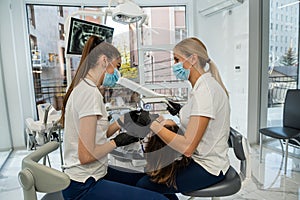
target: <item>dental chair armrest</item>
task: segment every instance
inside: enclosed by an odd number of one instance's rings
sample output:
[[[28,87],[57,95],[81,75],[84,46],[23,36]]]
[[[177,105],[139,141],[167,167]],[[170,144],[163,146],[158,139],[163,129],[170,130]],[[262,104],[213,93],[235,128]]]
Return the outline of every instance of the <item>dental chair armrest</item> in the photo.
[[[58,148],[60,143],[52,141],[52,142],[47,143],[41,147],[24,158],[22,162],[22,170],[19,174],[19,181],[22,187],[26,189],[26,184],[30,185],[30,176],[32,176],[32,179],[35,190],[39,192],[48,193],[59,191],[65,189],[70,183],[70,178],[66,174],[62,172],[44,165],[38,163],[39,160]]]

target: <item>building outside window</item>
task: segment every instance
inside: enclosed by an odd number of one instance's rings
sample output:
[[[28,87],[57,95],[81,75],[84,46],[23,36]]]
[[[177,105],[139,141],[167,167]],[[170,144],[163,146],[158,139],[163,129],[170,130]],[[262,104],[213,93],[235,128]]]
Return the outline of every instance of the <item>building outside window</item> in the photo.
[[[28,20],[30,25],[34,28],[35,28],[35,17],[34,6],[33,5],[29,5],[27,8],[28,16]]]
[[[143,10],[148,15],[148,19],[142,27],[137,26],[136,24],[124,25],[112,21],[110,17],[107,17],[106,24],[104,24],[104,16],[75,16],[78,18],[114,28],[113,45],[117,47],[122,55],[122,65],[121,72],[123,76],[137,82],[142,82],[148,84],[157,84],[158,86],[154,89],[158,92],[170,95],[182,95],[187,96],[187,89],[178,87],[168,88],[162,87],[163,83],[167,80],[171,83],[177,81],[173,75],[171,70],[172,58],[173,56],[170,47],[187,36],[187,30],[185,20],[186,11],[184,6],[168,6],[164,7],[144,7]],[[64,53],[65,45],[64,24],[68,16],[74,12],[79,10],[94,11],[102,11],[108,8],[103,7],[83,7],[71,6],[39,5],[27,4],[27,12],[28,20],[32,22],[32,15],[36,18],[36,27],[28,26],[30,37],[35,38],[33,45],[30,45],[32,50],[39,52],[40,63],[40,67],[38,71],[33,69],[33,75],[35,91],[36,104],[49,102],[59,111],[62,106],[62,100],[66,90],[67,85],[66,78],[66,59]],[[70,63],[71,71],[73,76],[78,66],[80,60],[80,56],[70,56]],[[122,91],[124,94],[124,88],[117,86],[114,96],[122,96]],[[106,101],[110,101],[113,97],[109,91],[106,95]],[[125,104],[129,101],[130,97],[124,99]],[[152,48],[145,50],[144,46]],[[48,21],[49,17],[54,20]],[[145,73],[140,73],[141,69]],[[142,38],[139,41],[138,37]],[[157,46],[160,46],[159,51]]]
[[[58,14],[60,17],[64,17],[63,8],[63,6],[58,6]]]
[[[59,32],[59,36],[60,40],[64,40],[64,24],[60,23],[58,25]]]
[[[293,0],[270,0],[270,18],[269,41],[269,63],[268,70],[269,68],[268,81],[268,107],[267,126],[282,126],[283,107],[287,89],[294,89],[298,88],[299,74],[299,6],[299,2],[297,3]],[[278,30],[277,26],[286,27]],[[275,34],[275,42],[271,37]],[[274,30],[271,28],[275,25],[276,29]],[[279,42],[276,37],[281,37]],[[276,13],[276,18],[274,18],[274,13]],[[277,17],[280,15],[280,19]]]

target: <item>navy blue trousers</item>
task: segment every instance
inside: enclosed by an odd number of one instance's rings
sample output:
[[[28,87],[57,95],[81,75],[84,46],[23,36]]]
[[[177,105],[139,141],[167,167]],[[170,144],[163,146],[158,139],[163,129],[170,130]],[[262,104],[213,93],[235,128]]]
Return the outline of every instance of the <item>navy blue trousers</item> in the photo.
[[[219,176],[215,176],[206,171],[203,167],[196,163],[195,161],[191,160],[190,164],[184,168],[179,169],[177,172],[176,176],[176,180],[177,190],[173,187],[169,187],[164,184],[161,184],[155,183],[151,181],[149,176],[145,176],[140,179],[137,183],[136,185],[140,187],[161,193],[166,194],[189,192],[200,189],[205,188],[209,186],[219,182],[224,179],[225,176],[221,172]]]
[[[199,189],[205,188],[223,180],[225,176],[221,172],[219,176],[215,176],[209,173],[201,166],[195,162],[196,161],[191,160],[190,164],[184,168],[179,169],[176,176],[176,180],[177,190],[173,187],[169,187],[164,184],[160,184],[152,182],[149,176],[144,173],[125,172],[124,170],[116,169],[108,167],[108,173],[105,179],[114,181],[126,184],[140,187],[146,189],[158,192],[173,200],[178,199],[174,193],[190,192]]]
[[[111,181],[105,179],[101,179],[97,181],[91,176],[85,183],[74,181],[72,179],[70,185],[63,191],[63,195],[65,200],[99,200],[97,199],[106,200],[123,200],[127,199],[134,200],[138,200],[142,199],[149,200],[168,200],[164,195],[148,190],[141,188]]]

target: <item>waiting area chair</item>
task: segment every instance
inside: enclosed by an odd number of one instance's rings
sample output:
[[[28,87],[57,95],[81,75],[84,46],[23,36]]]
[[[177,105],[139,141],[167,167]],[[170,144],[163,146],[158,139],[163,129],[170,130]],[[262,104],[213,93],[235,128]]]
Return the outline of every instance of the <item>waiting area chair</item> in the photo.
[[[59,147],[59,142],[53,141],[47,143],[31,153],[22,160],[22,170],[18,173],[19,182],[23,190],[24,200],[37,200],[37,192],[47,193],[43,196],[42,200],[63,200],[63,197],[61,191],[67,187],[70,183],[70,178],[66,174],[62,172],[39,163],[38,164],[39,160],[55,150]]]
[[[232,128],[230,128],[230,134],[228,143],[231,148],[233,148],[235,156],[239,159],[240,163],[240,173],[238,173],[231,165],[225,175],[225,179],[218,183],[203,189],[198,190],[186,193],[183,193],[183,195],[190,196],[192,200],[195,197],[210,197],[214,200],[220,199],[220,197],[229,196],[234,194],[238,192],[241,188],[242,182],[245,178],[249,176],[250,170],[249,157],[249,153],[248,144],[245,138],[239,132]]]
[[[298,141],[293,139],[300,136],[300,90],[298,89],[289,89],[286,94],[284,106],[283,111],[283,126],[263,128],[259,129],[260,135],[260,162],[262,162],[262,147],[263,135],[271,137],[280,140],[280,142],[282,149],[283,156],[285,156],[285,161],[284,174],[286,174],[287,168],[288,149],[290,140],[293,140],[300,145]],[[284,150],[282,142],[283,139],[285,142],[285,153],[284,155]]]

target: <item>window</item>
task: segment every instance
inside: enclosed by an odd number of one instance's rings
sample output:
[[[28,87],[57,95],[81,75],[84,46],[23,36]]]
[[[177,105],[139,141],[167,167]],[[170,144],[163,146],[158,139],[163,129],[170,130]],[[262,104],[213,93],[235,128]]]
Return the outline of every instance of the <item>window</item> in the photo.
[[[58,14],[60,17],[64,17],[63,8],[63,6],[58,6]]]
[[[64,40],[64,25],[60,23],[59,23],[58,27],[59,26],[58,30],[59,28],[59,36],[60,40]]]
[[[29,5],[27,8],[27,13],[29,14],[27,14],[29,22],[30,25],[35,28],[35,16],[34,7],[33,5]]]
[[[186,10],[185,6],[164,6],[160,7],[143,7],[144,13],[148,14],[148,20],[141,28],[135,24],[127,25],[120,24],[112,21],[111,17],[107,17],[105,25],[114,28],[113,45],[117,47],[121,53],[122,57],[122,65],[121,70],[122,76],[129,78],[137,82],[142,81],[147,84],[157,84],[157,88],[152,88],[161,93],[168,94],[176,94],[186,96],[187,92],[186,88],[178,87],[178,85],[185,85],[181,83],[177,85],[167,89],[161,83],[167,80],[170,84],[177,81],[172,72],[170,67],[172,63],[172,53],[170,47],[187,36],[187,31],[185,19],[186,14]],[[101,11],[108,8],[102,7],[84,7],[68,6],[46,5],[37,5],[27,4],[28,20],[31,20],[30,13],[35,10],[36,24],[36,31],[29,28],[29,32],[32,38],[30,41],[31,50],[39,50],[39,62],[40,68],[39,75],[33,74],[34,80],[38,83],[34,85],[36,93],[36,104],[50,102],[58,111],[61,107],[62,100],[66,87],[66,64],[64,55],[65,43],[64,23],[68,16],[72,13],[79,10],[94,11]],[[122,93],[125,102],[128,103],[131,95],[121,87],[117,87],[115,94],[106,94],[106,100],[112,100],[114,95],[117,97]],[[70,60],[71,76],[74,75],[81,57],[71,56]],[[104,16],[88,16],[79,18],[89,21],[104,24]],[[120,93],[120,88],[125,91]],[[143,50],[146,47],[151,49]],[[145,73],[140,73],[141,69]]]
[[[270,36],[275,35],[276,33],[275,41],[270,37],[269,44],[270,48],[269,57],[269,63],[268,70],[269,68],[268,79],[268,113],[267,126],[281,125],[282,107],[287,89],[293,88],[297,88],[299,76],[298,78],[299,63],[298,62],[299,58],[298,54],[299,50],[299,4],[289,4],[295,1],[291,0],[276,0],[276,7],[270,6],[270,13],[271,17],[276,12],[276,18],[270,18],[270,27],[274,24],[276,24],[276,29],[274,30],[270,28],[269,32]],[[278,4],[288,5],[285,10],[279,7],[278,8]],[[282,23],[281,20],[284,19],[284,24],[282,24],[279,31],[277,25]],[[281,16],[280,21],[278,16],[278,12]],[[272,0],[271,1],[270,5],[272,5]]]
[[[37,38],[35,36],[31,35],[29,36],[30,42],[30,48],[32,49],[36,49],[37,47]]]
[[[28,27],[32,64],[32,73],[34,85],[35,97],[36,104],[49,102],[58,110],[60,110],[62,106],[62,101],[66,88],[64,53],[63,49],[64,47],[64,23],[63,25],[64,19],[57,17],[64,9],[71,13],[79,9],[79,7],[48,6],[27,4]],[[32,30],[32,22],[34,22],[35,28]]]
[[[175,28],[175,39],[176,41],[180,41],[185,38],[187,37],[187,32],[185,28]]]

